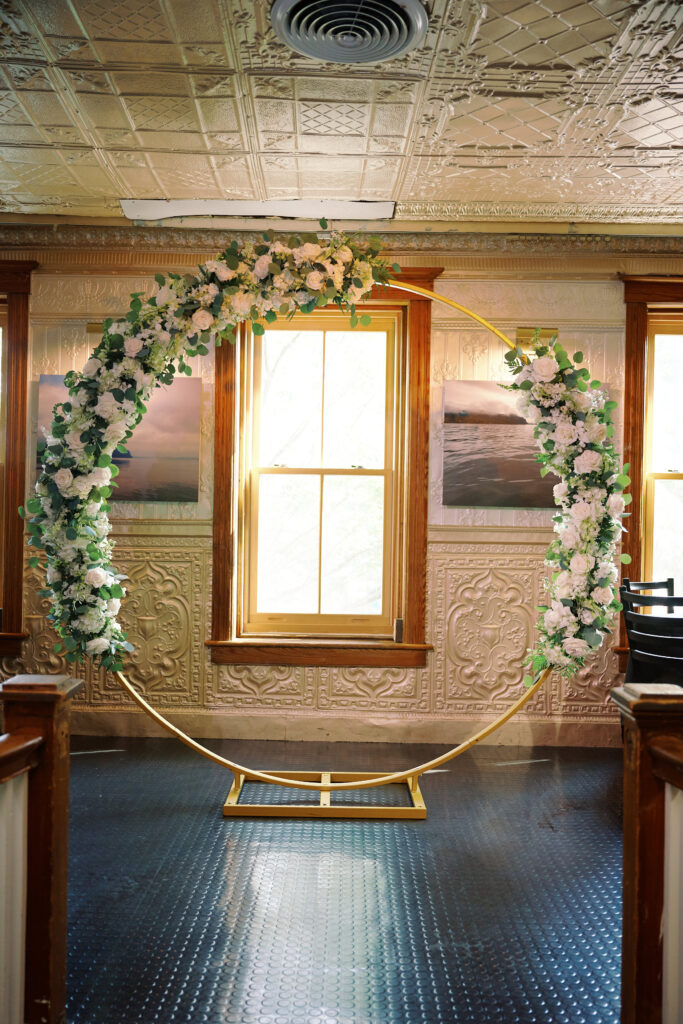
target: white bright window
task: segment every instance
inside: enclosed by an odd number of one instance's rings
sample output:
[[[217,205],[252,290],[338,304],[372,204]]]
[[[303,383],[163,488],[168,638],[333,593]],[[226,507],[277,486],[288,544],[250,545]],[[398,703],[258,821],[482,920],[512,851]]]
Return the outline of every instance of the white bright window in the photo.
[[[645,431],[645,456],[644,465],[645,495],[644,536],[645,542],[644,579],[664,579],[673,575],[677,592],[683,587],[683,542],[681,538],[681,524],[683,520],[683,435],[680,417],[680,397],[683,392],[683,317],[671,319],[651,315],[648,336],[647,393]]]
[[[392,637],[397,604],[397,566],[401,477],[402,426],[396,394],[402,371],[400,312],[373,313],[370,326],[351,328],[347,318],[335,312],[278,321],[248,341],[241,372],[241,425],[240,478],[243,484],[239,534],[241,593],[238,628],[242,636]]]

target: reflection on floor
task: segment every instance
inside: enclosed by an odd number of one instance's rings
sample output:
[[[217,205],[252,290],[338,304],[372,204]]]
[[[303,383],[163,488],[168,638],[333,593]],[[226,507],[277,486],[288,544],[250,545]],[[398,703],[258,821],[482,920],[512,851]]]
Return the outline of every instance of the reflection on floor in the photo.
[[[68,1017],[70,1024],[560,1024],[610,1024],[619,1020],[621,840],[620,811],[621,751],[480,747],[421,781],[429,815],[425,821],[329,821],[273,819],[223,819],[221,809],[233,776],[171,740],[74,738],[71,783]],[[255,767],[364,770],[397,769],[422,763],[440,750],[422,745],[208,742],[212,747]],[[253,802],[268,798],[262,787],[254,787]]]

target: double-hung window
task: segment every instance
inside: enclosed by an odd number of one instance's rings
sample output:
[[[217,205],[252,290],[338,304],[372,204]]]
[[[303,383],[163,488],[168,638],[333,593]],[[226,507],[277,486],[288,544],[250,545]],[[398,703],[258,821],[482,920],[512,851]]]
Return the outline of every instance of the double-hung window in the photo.
[[[240,633],[260,636],[393,637],[396,608],[392,552],[396,549],[401,472],[395,456],[401,451],[402,423],[396,421],[395,384],[402,370],[401,313],[372,314],[370,327],[352,329],[345,317],[332,313],[280,321],[250,339],[244,361],[241,472],[244,483],[240,554],[242,586]]]
[[[370,323],[352,328],[348,316],[334,307],[261,326],[264,333],[242,329],[238,343],[217,350],[214,498],[212,636],[208,642],[213,662],[373,666],[417,666],[425,664],[425,584],[428,465],[430,300],[389,289],[358,311],[370,314]],[[438,271],[427,267],[409,275],[414,283],[430,288]]]
[[[683,431],[680,414],[680,397],[683,390],[683,315],[675,318],[665,313],[652,313],[649,318],[646,382],[646,407],[644,449],[644,545],[643,574],[646,579],[663,579],[673,575],[678,593],[683,590],[683,542],[681,538],[681,525],[683,521]]]

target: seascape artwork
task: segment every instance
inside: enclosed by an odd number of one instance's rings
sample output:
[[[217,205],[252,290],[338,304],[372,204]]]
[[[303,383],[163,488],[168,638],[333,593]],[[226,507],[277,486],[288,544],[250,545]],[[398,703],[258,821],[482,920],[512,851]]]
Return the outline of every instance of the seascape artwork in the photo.
[[[110,501],[199,502],[199,480],[201,381],[197,378],[177,377],[171,386],[154,389],[147,405],[147,411],[127,445],[129,455],[116,453],[113,461],[120,471]],[[62,375],[40,375],[38,397],[38,438],[43,436],[43,427],[49,430],[54,404],[69,399]]]
[[[443,385],[443,505],[470,508],[553,508],[554,504],[552,488],[559,479],[552,473],[541,479],[540,466],[535,457],[538,450],[533,434],[534,428],[517,409],[517,394],[505,390],[492,381],[450,381]]]

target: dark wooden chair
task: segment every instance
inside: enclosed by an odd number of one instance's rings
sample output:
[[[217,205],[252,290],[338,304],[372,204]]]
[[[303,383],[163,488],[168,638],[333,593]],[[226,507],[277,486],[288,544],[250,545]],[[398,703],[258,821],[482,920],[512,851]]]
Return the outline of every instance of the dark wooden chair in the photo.
[[[635,592],[624,585],[619,589],[629,645],[629,657],[624,682],[643,683],[671,683],[683,686],[683,597],[673,596],[672,589],[662,596]],[[658,609],[666,610],[666,614],[657,614]]]
[[[627,577],[622,578],[622,585],[631,592],[636,593],[640,593],[664,590],[668,595],[674,596],[674,579],[670,577],[662,581],[632,581]],[[673,608],[669,606],[668,611],[673,613]]]

